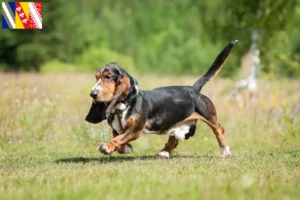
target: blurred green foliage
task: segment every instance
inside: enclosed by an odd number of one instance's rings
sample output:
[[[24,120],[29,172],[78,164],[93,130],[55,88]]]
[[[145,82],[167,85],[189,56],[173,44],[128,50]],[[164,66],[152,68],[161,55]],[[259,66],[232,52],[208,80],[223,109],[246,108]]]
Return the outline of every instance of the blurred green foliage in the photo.
[[[113,61],[116,60],[123,65],[125,69],[130,71],[132,69],[133,65],[133,61],[131,57],[120,54],[121,53],[114,52],[106,48],[101,48],[94,46],[93,46],[86,49],[83,54],[76,59],[76,63],[80,64],[82,72],[83,71],[92,71],[98,68],[99,68],[99,63],[105,63],[105,64]]]
[[[257,29],[260,33],[258,44],[262,54],[263,70],[270,75],[283,75],[300,77],[300,69],[299,65],[300,57],[300,0],[243,0],[239,1],[233,0],[222,1],[218,0],[188,0],[184,1],[176,0],[155,0],[149,1],[143,0],[105,1],[91,0],[87,1],[79,0],[66,1],[60,0],[52,0],[43,2],[43,30],[1,30],[0,35],[0,70],[31,70],[47,72],[74,71],[93,71],[107,63],[112,61],[120,63],[124,68],[141,72],[184,74],[199,74],[205,72],[221,49],[231,40],[238,39],[240,42],[222,72],[224,76],[234,75],[240,67],[240,58],[250,47],[252,30]]]

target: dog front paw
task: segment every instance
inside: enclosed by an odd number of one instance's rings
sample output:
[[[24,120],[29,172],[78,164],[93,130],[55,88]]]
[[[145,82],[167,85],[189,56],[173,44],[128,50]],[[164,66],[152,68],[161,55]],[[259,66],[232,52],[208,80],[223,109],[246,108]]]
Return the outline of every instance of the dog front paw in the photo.
[[[109,155],[113,152],[109,149],[108,145],[107,145],[103,143],[101,143],[98,147],[98,151],[103,154],[105,155]]]
[[[230,157],[231,155],[230,148],[231,147],[227,146],[224,148],[221,147],[221,157],[225,158],[226,157]]]
[[[170,153],[166,151],[162,151],[158,153],[157,152],[156,157],[162,159],[166,159],[170,158]]]
[[[127,144],[121,146],[121,148],[117,148],[117,152],[120,154],[128,154],[133,152],[133,148],[131,144],[127,143]]]

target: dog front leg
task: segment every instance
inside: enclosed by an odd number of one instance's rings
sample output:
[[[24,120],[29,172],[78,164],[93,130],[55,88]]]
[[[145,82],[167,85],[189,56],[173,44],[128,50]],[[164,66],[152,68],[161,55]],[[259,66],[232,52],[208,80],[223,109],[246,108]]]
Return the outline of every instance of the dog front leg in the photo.
[[[133,152],[133,148],[131,144],[128,143],[126,144],[121,145],[121,147],[116,149],[116,151],[120,154],[125,154]],[[118,135],[117,131],[113,130],[112,131],[113,138],[117,137],[119,134]]]
[[[112,152],[116,150],[120,153],[119,151],[121,151],[122,153],[123,148],[126,148],[125,144],[126,145],[128,145],[129,142],[135,140],[142,135],[142,131],[139,127],[140,121],[137,119],[130,117],[126,122],[126,127],[124,128],[125,132],[115,137],[109,142],[105,144],[102,143],[98,148],[99,152],[104,153],[102,154],[108,155],[112,153]],[[124,149],[124,150],[125,151],[126,149]]]

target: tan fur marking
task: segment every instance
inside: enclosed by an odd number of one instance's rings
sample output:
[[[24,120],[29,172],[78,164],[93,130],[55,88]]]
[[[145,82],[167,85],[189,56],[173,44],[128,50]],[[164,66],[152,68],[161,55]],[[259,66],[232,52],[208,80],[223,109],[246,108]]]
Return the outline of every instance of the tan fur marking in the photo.
[[[106,145],[109,149],[111,152],[117,150],[115,149],[120,149],[120,151],[122,151],[123,145],[127,144],[127,143],[136,139],[142,135],[142,131],[140,130],[135,130],[135,127],[140,121],[141,120],[131,117],[126,121],[126,125],[124,129],[125,132],[115,137],[108,143]]]
[[[126,143],[125,145],[124,143],[123,146],[122,144],[120,148],[116,148],[116,151],[120,154],[125,154]],[[112,130],[112,132],[113,138],[117,137],[119,134],[114,130]]]
[[[199,120],[203,121],[210,126],[214,133],[219,144],[219,146],[225,148],[227,145],[224,137],[225,129],[217,122],[212,122],[208,120],[204,117],[200,115],[197,113],[193,113],[193,114],[182,121],[179,122],[175,125],[179,125],[182,124],[184,122],[191,120]],[[215,119],[217,117],[215,116],[210,116]]]
[[[127,96],[129,92],[131,86],[130,81],[130,79],[126,76],[125,76],[121,79],[120,80],[120,84],[116,90],[114,96],[122,95],[122,94]]]
[[[116,148],[114,144],[110,142],[104,145],[108,146],[107,147],[110,153],[111,152],[112,152],[116,150]]]
[[[132,117],[130,117],[126,122],[126,124],[124,128],[124,130],[125,132],[135,124],[135,119]]]
[[[99,99],[102,99],[100,100],[108,102],[111,101],[113,99],[113,95],[114,95],[116,89],[116,85],[114,81],[110,80],[105,80],[107,79],[103,78],[101,80],[101,87],[102,91],[97,95],[99,95]]]
[[[151,130],[152,125],[148,122],[146,122],[145,127],[146,129]]]
[[[100,73],[98,71],[95,76],[96,79],[98,80],[100,77]]]
[[[122,96],[126,97],[128,94],[130,90],[131,85],[130,83],[130,79],[126,76],[125,76],[120,80],[120,84],[116,89],[109,105],[106,110],[106,115],[109,115],[111,111],[111,110],[116,103]]]
[[[111,73],[107,71],[105,71],[104,73],[103,71],[102,78],[104,78],[104,79],[111,76]]]
[[[126,144],[122,145],[118,148],[114,149],[117,150],[118,153],[122,154],[124,149],[125,149],[125,145]],[[112,131],[113,139],[119,135],[113,128]],[[115,148],[114,146],[113,148]]]
[[[200,115],[196,113],[194,113],[185,119],[175,124],[175,126],[182,124],[184,122],[192,120],[202,120],[203,117]]]
[[[123,145],[122,144],[120,148],[116,148],[116,151],[120,154],[125,154],[125,152],[126,144]]]
[[[177,140],[175,136],[169,136],[168,142],[166,143],[164,148],[159,152],[161,152],[165,151],[169,153],[170,156],[172,152],[176,147],[177,147],[179,142],[178,139]]]

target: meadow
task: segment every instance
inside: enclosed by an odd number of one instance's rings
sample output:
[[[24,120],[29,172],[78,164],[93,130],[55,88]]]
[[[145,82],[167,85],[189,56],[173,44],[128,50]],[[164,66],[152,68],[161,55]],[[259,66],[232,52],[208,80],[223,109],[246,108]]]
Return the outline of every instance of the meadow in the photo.
[[[126,155],[119,155],[115,153],[110,156],[100,155],[96,150],[98,143],[109,141],[112,133],[106,122],[95,125],[87,123],[84,119],[90,107],[91,101],[89,93],[94,81],[94,74],[21,74],[17,75],[13,74],[0,74],[0,199],[195,199],[299,199],[300,195],[300,96],[299,90],[300,80],[259,80],[259,99],[255,108],[239,108],[231,99],[231,90],[234,84],[234,80],[217,78],[208,83],[201,92],[210,97],[216,105],[220,122],[226,129],[225,135],[232,151],[232,157],[224,159],[219,156],[219,148],[213,133],[206,124],[198,121],[196,135],[188,140],[180,143],[171,159],[166,160],[156,159],[154,155],[162,148],[167,140],[167,136],[146,135],[133,142],[134,153]],[[193,77],[160,76],[135,74],[141,89],[148,89],[169,85],[192,85],[200,75]]]

